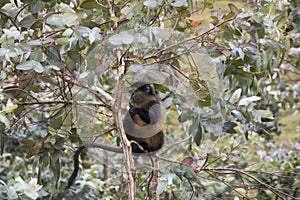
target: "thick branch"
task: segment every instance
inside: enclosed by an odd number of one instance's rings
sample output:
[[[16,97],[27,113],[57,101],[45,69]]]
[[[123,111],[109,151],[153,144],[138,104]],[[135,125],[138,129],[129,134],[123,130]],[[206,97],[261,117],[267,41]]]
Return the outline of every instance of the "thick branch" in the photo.
[[[134,200],[136,197],[136,181],[134,161],[133,159],[131,145],[130,141],[127,138],[124,129],[122,120],[121,109],[121,103],[123,90],[125,82],[124,76],[125,66],[124,60],[120,57],[120,63],[121,63],[118,69],[118,83],[116,92],[115,101],[113,105],[113,113],[116,124],[116,128],[118,133],[121,140],[122,145],[124,154],[124,163],[128,178],[128,191],[129,189],[128,198],[130,200]]]

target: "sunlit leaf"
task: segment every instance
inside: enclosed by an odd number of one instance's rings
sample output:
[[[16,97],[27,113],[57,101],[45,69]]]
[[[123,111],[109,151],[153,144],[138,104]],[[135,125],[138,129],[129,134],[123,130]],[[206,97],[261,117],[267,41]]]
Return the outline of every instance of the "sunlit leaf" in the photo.
[[[240,87],[239,89],[238,89],[234,92],[229,100],[230,103],[232,104],[237,102],[240,98],[242,90]]]
[[[114,45],[129,44],[131,44],[134,40],[133,36],[127,33],[123,32],[122,32],[119,34],[114,35],[109,38],[109,42]]]
[[[239,121],[243,123],[245,123],[247,121],[243,114],[241,112],[237,110],[233,110],[232,112],[231,110],[231,114]]]
[[[239,14],[241,11],[241,10],[237,8],[234,4],[230,3],[229,2],[228,6],[231,12],[235,15]]]
[[[78,18],[76,14],[72,13],[66,13],[62,14],[54,14],[49,16],[46,21],[48,24],[53,25],[59,27],[61,27],[65,25],[69,26],[74,25],[78,23],[77,20]]]
[[[14,187],[13,186],[9,186],[8,189],[7,193],[8,195],[8,199],[18,199],[18,196],[16,191]]]
[[[246,196],[246,190],[243,188],[233,188],[235,189],[231,191],[231,195],[233,196],[242,197]]]
[[[171,3],[172,6],[177,7],[184,7],[188,6],[187,0],[175,0],[175,2]]]
[[[4,108],[3,111],[6,113],[10,113],[14,111],[14,110],[18,108],[18,105],[17,104],[13,104],[11,100],[9,98],[7,104]]]
[[[23,63],[16,66],[16,69],[21,70],[27,70],[25,71],[32,70],[34,66],[33,62],[35,61],[27,61]]]
[[[6,128],[9,128],[10,124],[9,118],[8,120],[7,117],[3,114],[5,113],[0,112],[0,122],[4,124]]]
[[[159,2],[155,0],[145,0],[143,4],[144,6],[152,8],[156,8],[159,4]]]
[[[240,106],[244,105],[248,105],[249,103],[261,100],[261,97],[256,96],[252,96],[250,97],[244,98],[239,101],[238,105]]]

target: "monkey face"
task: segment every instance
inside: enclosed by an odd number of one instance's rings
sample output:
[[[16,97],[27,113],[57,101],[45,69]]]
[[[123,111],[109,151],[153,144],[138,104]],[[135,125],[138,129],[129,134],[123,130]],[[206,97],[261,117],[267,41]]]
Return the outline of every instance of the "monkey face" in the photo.
[[[133,107],[144,107],[151,101],[155,101],[156,99],[153,89],[149,84],[137,83],[136,82],[133,86],[133,90],[134,88],[135,90],[131,96],[130,101],[130,106]],[[141,84],[143,85],[140,85]],[[138,89],[135,89],[136,88]]]

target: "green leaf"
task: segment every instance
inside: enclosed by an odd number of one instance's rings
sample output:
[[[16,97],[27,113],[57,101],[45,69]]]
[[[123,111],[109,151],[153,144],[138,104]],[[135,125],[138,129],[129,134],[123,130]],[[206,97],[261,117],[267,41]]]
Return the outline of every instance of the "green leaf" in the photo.
[[[233,5],[235,4],[229,3],[228,6],[230,10],[234,15],[237,15],[242,11],[236,7],[238,6]]]
[[[157,186],[156,191],[157,195],[159,195],[163,193],[166,189],[168,185],[168,181],[166,180],[160,180],[160,181]]]
[[[27,61],[23,63],[16,66],[16,69],[21,70],[23,70],[28,71],[33,69],[33,62],[31,61]]]
[[[30,1],[29,6],[29,10],[32,14],[36,14],[37,13],[42,9],[43,3],[41,0],[37,0],[33,1]]]
[[[119,34],[115,34],[117,35],[114,35],[109,38],[109,42],[112,44],[117,46],[122,44],[122,39]]]
[[[83,1],[80,5],[80,8],[87,9],[95,9],[100,8],[100,7],[96,1],[94,0],[87,0]]]
[[[131,44],[134,40],[133,36],[127,33],[123,32],[122,33],[114,35],[109,38],[109,42],[114,45],[119,46],[117,45],[127,44]]]
[[[201,123],[199,123],[196,134],[194,137],[194,140],[197,146],[200,146],[202,138],[202,134],[203,130],[202,129]]]
[[[192,134],[194,138],[194,140],[197,146],[199,146],[201,144],[203,129],[202,131],[202,126],[200,122],[196,119],[194,119],[190,127],[189,128],[189,134]]]
[[[154,82],[156,82],[160,83],[164,81],[165,79],[165,77],[160,71],[156,70],[149,70],[146,75],[147,75],[147,77]]]
[[[90,33],[89,31],[89,40],[90,44],[91,44],[96,41],[100,40],[101,36],[100,35],[100,29],[98,27],[94,27]]]
[[[144,1],[143,5],[147,7],[154,8],[158,7],[159,6],[159,2],[155,0],[147,0],[145,1]]]
[[[178,118],[179,122],[181,122],[181,123],[186,121],[192,119],[193,115],[192,116],[193,112],[189,109],[184,109],[186,110],[183,110]]]
[[[212,9],[213,7],[214,2],[215,4],[215,0],[204,0],[204,5],[203,9],[207,8]]]
[[[68,45],[70,42],[70,38],[59,38],[57,39],[56,39],[55,43],[58,45]]]
[[[230,114],[232,114],[235,119],[236,117],[236,120],[240,121],[242,123],[246,123],[247,120],[246,119],[243,114],[239,111],[238,110],[234,110],[230,112],[232,113]]]
[[[47,18],[46,23],[59,27],[61,27],[65,25],[69,26],[76,25],[78,23],[77,20],[78,18],[76,14],[72,13],[65,13],[63,14],[56,14],[52,15]]]
[[[1,112],[0,113],[0,123],[3,123],[7,129],[8,128],[10,127],[10,122],[5,115]]]
[[[14,187],[13,186],[9,186],[7,191],[8,199],[18,199],[18,196],[16,191]]]
[[[17,67],[16,65],[16,69],[21,70],[28,71],[33,69],[35,71],[39,73],[43,72],[44,71],[44,67],[41,64],[41,63],[34,60],[30,60],[18,65]]]
[[[233,104],[237,102],[240,98],[242,90],[241,88],[240,88],[236,90],[233,94],[229,101],[232,105]]]
[[[31,54],[30,57],[31,59],[39,62],[43,62],[46,61],[47,57],[46,56],[40,49],[36,48]]]
[[[172,6],[177,7],[187,7],[188,5],[187,1],[185,0],[176,0],[175,2],[171,3]]]
[[[234,127],[238,126],[237,125],[236,123],[232,122],[225,122],[222,130],[224,132],[232,134],[236,134],[237,133],[235,129],[234,131]]]
[[[227,14],[226,13],[224,20],[228,20],[234,17],[235,16],[234,13],[230,12]]]
[[[10,2],[9,0],[1,0],[0,3],[0,8],[1,8],[6,4]],[[1,15],[1,17],[2,17],[2,16]]]
[[[4,48],[0,48],[0,56],[4,56],[10,51],[8,49]]]
[[[32,16],[34,15],[29,15],[23,18],[22,19],[19,24],[20,26],[25,28],[29,28],[36,22],[36,18],[34,17]]]
[[[38,73],[40,73],[44,72],[45,68],[41,65],[42,64],[36,61],[32,62],[34,63],[33,70],[37,72]]]
[[[57,152],[56,151],[57,156],[53,155],[50,156],[50,170],[52,171],[54,178],[55,179],[52,179],[53,186],[54,184],[56,189],[57,188],[58,182],[59,180],[61,167],[60,166],[60,160],[56,157],[60,154]]]
[[[250,97],[244,98],[240,100],[238,105],[240,106],[245,105],[247,105],[252,102],[261,100],[261,97],[256,96],[252,96]]]
[[[125,33],[123,33],[119,35],[122,37],[122,43],[127,44],[131,44],[134,40],[133,36],[129,34]]]

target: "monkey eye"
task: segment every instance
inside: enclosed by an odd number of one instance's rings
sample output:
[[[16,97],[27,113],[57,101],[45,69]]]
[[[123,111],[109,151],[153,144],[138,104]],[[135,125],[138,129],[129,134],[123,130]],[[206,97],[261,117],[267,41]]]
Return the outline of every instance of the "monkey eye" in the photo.
[[[153,90],[151,86],[147,84],[145,86],[144,84],[144,89],[146,92],[147,93],[151,95],[153,95]]]
[[[151,92],[151,87],[149,85],[145,85],[146,92],[149,93]]]

